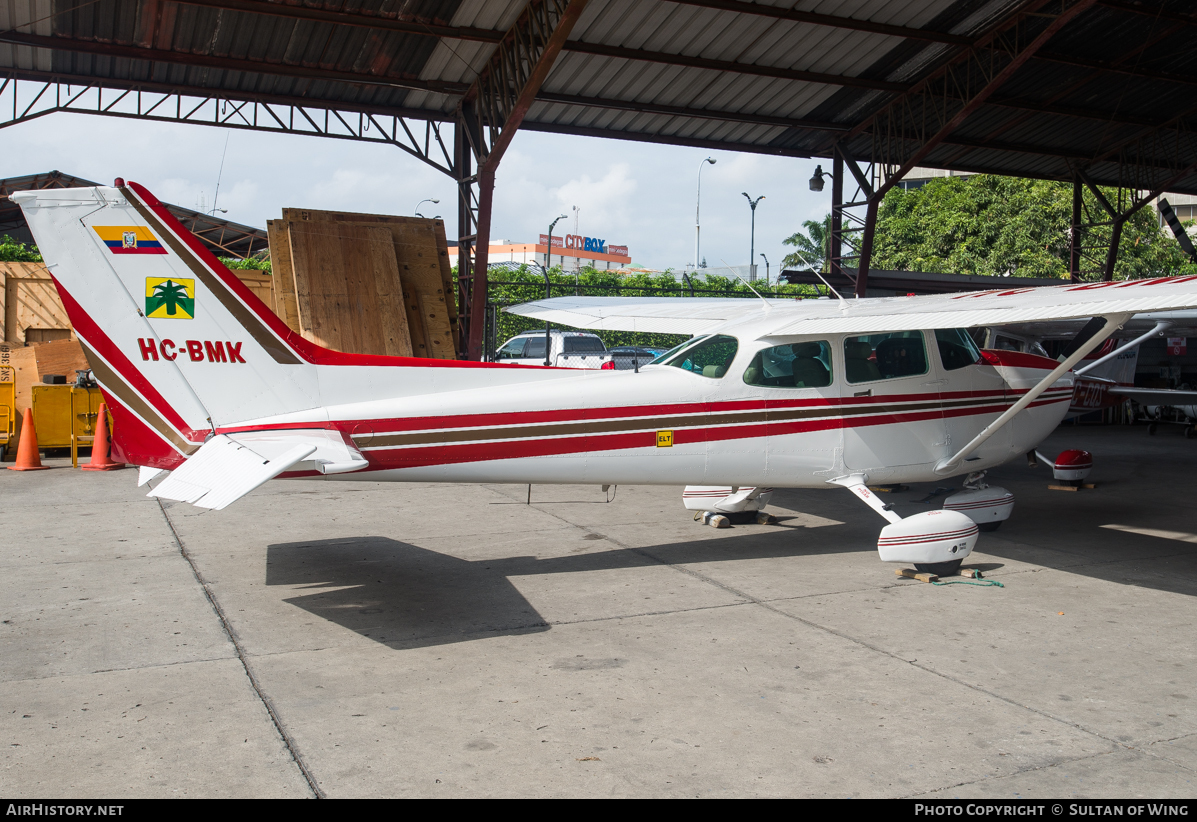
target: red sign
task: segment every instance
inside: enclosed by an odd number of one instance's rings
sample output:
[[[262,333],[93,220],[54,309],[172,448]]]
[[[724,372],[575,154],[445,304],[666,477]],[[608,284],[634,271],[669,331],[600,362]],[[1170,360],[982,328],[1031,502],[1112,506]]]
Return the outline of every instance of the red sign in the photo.
[[[564,248],[564,239],[560,236],[553,236],[552,241],[552,248]],[[539,237],[538,244],[545,245],[549,235],[540,234]]]
[[[1187,338],[1175,338],[1171,337],[1167,339],[1167,352],[1169,356],[1182,356],[1186,354],[1187,346]]]

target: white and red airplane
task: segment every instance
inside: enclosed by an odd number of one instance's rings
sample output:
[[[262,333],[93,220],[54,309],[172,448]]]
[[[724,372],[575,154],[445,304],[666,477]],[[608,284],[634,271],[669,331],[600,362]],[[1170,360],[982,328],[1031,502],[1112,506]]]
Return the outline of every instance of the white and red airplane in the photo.
[[[681,485],[698,482],[725,488],[742,503],[770,487],[847,487],[888,521],[877,543],[882,558],[947,572],[974,549],[979,524],[993,527],[1007,516],[1014,500],[1004,489],[973,487],[941,509],[901,518],[867,489],[867,483],[935,481],[980,472],[1031,451],[1067,412],[1074,388],[1069,370],[1136,313],[1197,307],[1197,277],[856,301],[559,298],[522,306],[518,313],[580,328],[667,331],[697,336],[638,371],[594,371],[346,354],[319,348],[290,330],[219,262],[143,186],[118,180],[113,187],[25,191],[10,195],[22,208],[115,418],[115,456],[142,467],[140,483],[171,470],[149,494],[219,510],[275,476],[378,481],[633,484]],[[1023,353],[978,350],[963,328],[1094,317],[1100,326],[1062,362]]]

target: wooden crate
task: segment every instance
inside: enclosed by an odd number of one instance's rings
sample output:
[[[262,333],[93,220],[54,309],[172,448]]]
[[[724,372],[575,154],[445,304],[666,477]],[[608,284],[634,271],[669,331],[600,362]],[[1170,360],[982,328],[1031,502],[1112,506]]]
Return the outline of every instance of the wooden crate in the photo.
[[[70,338],[71,325],[49,273],[42,263],[0,262],[0,341],[21,345],[44,342],[55,339]]]
[[[386,227],[355,223],[301,222],[287,221],[286,225],[295,284],[296,310],[300,332],[315,343],[339,351],[397,356],[412,356],[413,348],[402,297],[399,271],[390,234]]]
[[[328,255],[353,252],[338,240],[341,236],[359,238],[354,228],[364,225],[386,229],[391,237],[412,353],[416,356],[451,359],[457,357],[457,315],[443,222],[421,218],[300,209],[283,209],[283,221],[289,235],[296,226],[304,226],[303,252],[314,256],[312,260],[300,262],[294,237],[289,241],[290,262],[296,281],[297,304],[302,302],[305,283],[298,269],[312,270],[328,267]],[[360,315],[355,320],[379,326],[368,334],[376,339],[387,333],[382,316]],[[308,335],[303,322],[304,307],[296,305],[302,333]],[[357,353],[385,353],[379,349]]]

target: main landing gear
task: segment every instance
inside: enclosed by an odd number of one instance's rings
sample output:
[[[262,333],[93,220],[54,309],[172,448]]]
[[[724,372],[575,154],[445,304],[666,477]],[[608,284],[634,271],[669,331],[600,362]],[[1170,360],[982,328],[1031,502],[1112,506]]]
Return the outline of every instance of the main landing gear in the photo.
[[[769,524],[774,519],[763,511],[773,493],[773,488],[725,486],[686,486],[683,493],[683,501],[687,509],[695,511],[694,519],[716,528],[725,528],[731,525],[748,523]]]
[[[984,472],[975,472],[966,478],[963,491],[947,498],[942,509],[922,512],[903,518],[894,512],[891,505],[884,504],[866,485],[867,475],[856,474],[831,481],[849,489],[888,521],[878,538],[878,551],[882,561],[913,564],[918,571],[943,576],[957,573],[964,559],[971,554],[983,525],[986,531],[996,530],[1013,510],[1014,496],[1004,488],[989,486],[984,480]]]

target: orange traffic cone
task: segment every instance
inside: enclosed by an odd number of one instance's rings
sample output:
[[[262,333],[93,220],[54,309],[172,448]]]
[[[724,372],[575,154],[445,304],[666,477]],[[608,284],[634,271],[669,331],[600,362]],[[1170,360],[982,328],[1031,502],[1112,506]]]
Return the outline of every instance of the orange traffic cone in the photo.
[[[40,457],[31,408],[26,408],[24,412],[21,432],[15,465],[7,466],[9,470],[23,471],[38,470],[44,470],[49,467],[41,465]]]
[[[122,469],[126,467],[126,464],[113,461],[109,458],[109,450],[107,416],[107,410],[105,404],[101,403],[99,407],[97,424],[90,461],[87,465],[80,466],[83,471],[102,471]]]

